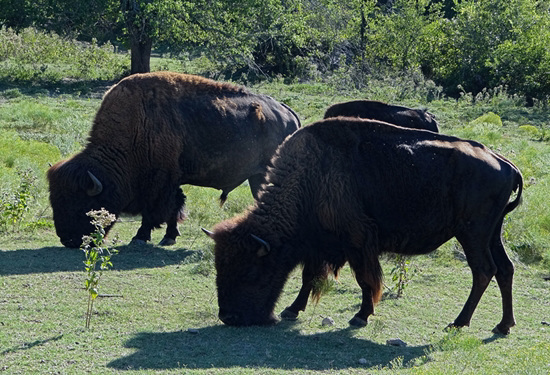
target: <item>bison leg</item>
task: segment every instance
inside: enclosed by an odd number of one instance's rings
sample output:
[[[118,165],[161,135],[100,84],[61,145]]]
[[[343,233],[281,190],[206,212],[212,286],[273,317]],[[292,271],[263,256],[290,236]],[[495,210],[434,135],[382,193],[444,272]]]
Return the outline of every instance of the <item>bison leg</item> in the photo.
[[[174,245],[176,242],[176,237],[181,235],[177,225],[177,221],[170,220],[172,221],[167,222],[167,227],[165,235],[161,241],[159,242],[159,246],[167,246]]]
[[[491,246],[491,253],[497,268],[497,271],[495,276],[501,293],[503,313],[502,320],[493,330],[494,333],[501,334],[509,334],[510,330],[515,324],[515,320],[513,311],[512,292],[512,288],[514,271],[514,267],[506,253],[501,238],[501,233],[502,219],[500,223],[493,235]]]
[[[142,224],[138,230],[135,236],[133,237],[131,242],[135,244],[144,244],[151,240],[151,232],[153,228],[153,226],[143,218],[142,219]]]
[[[155,206],[148,207],[142,211],[142,224],[138,230],[137,234],[132,238],[132,243],[145,243],[151,240],[151,231],[155,228],[159,228],[163,223],[167,222],[167,228],[164,238],[160,241],[159,245],[164,246],[176,244],[176,237],[180,235],[177,225],[177,223],[185,218],[184,210],[185,206],[185,196],[179,186],[172,190],[171,194],[161,197],[164,199],[155,201]],[[168,213],[162,210],[167,210],[168,207]]]
[[[488,286],[492,278],[496,273],[497,268],[492,258],[489,248],[489,241],[483,238],[485,236],[476,236],[469,232],[466,237],[457,236],[457,239],[463,247],[469,265],[471,269],[473,282],[470,294],[462,310],[456,319],[448,326],[453,327],[458,327],[469,326],[473,314],[484,292]]]
[[[355,274],[356,280],[362,291],[362,302],[360,310],[349,322],[350,325],[358,327],[365,327],[368,323],[368,317],[374,313],[374,304],[378,302],[381,296],[381,291],[382,271],[378,258],[373,256],[368,260],[367,264],[358,264],[351,260],[350,261],[350,265]]]
[[[167,226],[164,238],[159,242],[159,246],[168,246],[176,244],[176,237],[181,235],[177,224],[185,219],[185,202],[186,198],[182,190],[178,187],[175,192],[174,202],[173,209],[167,222]]]
[[[315,272],[312,271],[312,267],[305,265],[302,272],[302,285],[298,295],[294,302],[283,310],[280,315],[282,319],[289,320],[296,320],[300,311],[305,311],[307,304],[309,296],[313,288],[313,283],[316,276]]]

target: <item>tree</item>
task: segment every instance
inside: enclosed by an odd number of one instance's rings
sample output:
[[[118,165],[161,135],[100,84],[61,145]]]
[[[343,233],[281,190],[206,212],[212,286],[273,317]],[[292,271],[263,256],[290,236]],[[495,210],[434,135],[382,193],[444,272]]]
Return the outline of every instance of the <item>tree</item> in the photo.
[[[154,44],[167,43],[176,48],[186,45],[201,46],[213,45],[219,48],[234,49],[245,46],[244,51],[249,50],[250,38],[246,31],[255,24],[253,15],[269,0],[249,0],[245,1],[227,0],[96,0],[85,1],[57,0],[0,0],[0,23],[19,29],[32,25],[64,36],[75,37],[84,40],[96,39],[100,42],[117,40],[131,49],[131,73],[146,72],[150,70],[150,60],[151,50]]]
[[[522,0],[493,0],[487,1],[463,0],[455,4],[456,16],[452,21],[442,23],[439,48],[426,55],[433,64],[433,78],[445,87],[447,94],[455,96],[462,90],[474,93],[499,86],[508,86],[508,92],[526,95],[527,99],[534,98],[544,99],[550,97],[550,76],[547,71],[550,66],[550,53],[548,46],[550,39],[550,14],[548,1]]]
[[[0,23],[17,30],[32,26],[49,31],[53,31],[60,35],[87,41],[94,39],[104,42],[110,40],[114,40],[121,30],[117,24],[118,10],[118,2],[114,0],[93,0],[85,1],[63,0],[0,0]]]
[[[154,14],[151,10],[152,0],[141,1],[135,0],[121,0],[120,6],[123,20],[125,25],[125,32],[128,36],[129,42],[131,49],[131,74],[149,72],[150,70],[150,59],[153,40],[153,29]]]
[[[429,0],[394,0],[390,11],[377,12],[367,39],[367,45],[373,61],[401,71],[420,67],[423,62],[423,55],[433,42],[432,37],[437,30],[437,23],[439,22],[441,5],[434,4]]]

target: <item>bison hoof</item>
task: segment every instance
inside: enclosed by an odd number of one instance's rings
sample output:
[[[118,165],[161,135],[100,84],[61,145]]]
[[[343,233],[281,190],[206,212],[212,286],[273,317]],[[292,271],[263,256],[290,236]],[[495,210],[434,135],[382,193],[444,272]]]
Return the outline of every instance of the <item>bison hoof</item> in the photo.
[[[159,246],[170,246],[176,244],[176,240],[171,238],[164,237],[159,243]]]
[[[358,327],[359,328],[364,327],[368,324],[367,320],[364,320],[356,316],[354,316],[349,322],[350,325],[354,327]]]
[[[293,321],[297,320],[298,314],[286,308],[286,309],[282,311],[280,315],[282,319],[287,320]]]
[[[496,326],[492,331],[494,334],[503,335],[508,335],[510,332],[510,328],[508,327],[499,327],[500,325],[500,324]]]
[[[453,322],[451,323],[450,323],[445,327],[443,331],[447,332],[460,330],[461,328],[465,326],[469,326],[469,322],[468,324],[458,324],[454,322]]]
[[[131,241],[130,243],[133,245],[135,245],[142,246],[147,244],[147,241],[142,239],[139,239],[134,237]]]

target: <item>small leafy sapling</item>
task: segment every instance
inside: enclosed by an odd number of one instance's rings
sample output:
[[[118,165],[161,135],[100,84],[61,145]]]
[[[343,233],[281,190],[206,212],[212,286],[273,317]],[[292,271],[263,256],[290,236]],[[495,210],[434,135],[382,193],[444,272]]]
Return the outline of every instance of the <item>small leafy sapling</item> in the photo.
[[[89,328],[93,308],[93,304],[99,293],[99,284],[103,271],[112,267],[111,256],[119,251],[115,249],[109,249],[105,244],[105,229],[113,223],[116,219],[115,215],[111,214],[103,208],[100,210],[92,210],[86,215],[92,218],[91,223],[95,226],[95,231],[91,234],[83,237],[83,243],[81,247],[85,254],[85,261],[84,261],[87,278],[85,281],[85,288],[88,292],[88,307],[86,315],[86,328]],[[95,269],[99,261],[99,270]]]
[[[408,256],[400,254],[396,254],[394,259],[395,261],[394,266],[390,273],[392,276],[392,280],[394,284],[393,289],[396,293],[396,298],[400,298],[402,296],[405,289],[407,285],[411,280],[414,273],[416,273],[416,268],[411,267],[411,260]]]
[[[30,169],[18,172],[21,182],[17,191],[11,197],[5,192],[0,198],[0,231],[11,225],[12,231],[15,232],[19,229],[25,214],[29,209],[29,205],[34,198],[32,191],[35,187],[36,181],[36,177]]]

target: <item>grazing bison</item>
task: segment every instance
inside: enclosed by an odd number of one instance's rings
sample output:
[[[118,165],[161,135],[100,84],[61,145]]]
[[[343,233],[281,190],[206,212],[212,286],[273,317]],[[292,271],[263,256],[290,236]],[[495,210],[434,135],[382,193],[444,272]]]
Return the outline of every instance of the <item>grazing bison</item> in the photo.
[[[282,318],[296,318],[299,311],[304,310],[310,293],[320,296],[313,286],[313,279],[326,277],[329,272],[336,273],[348,261],[362,292],[361,308],[349,323],[356,326],[364,326],[381,294],[382,271],[378,258],[384,252],[412,255],[430,253],[454,236],[462,244],[473,275],[473,284],[470,295],[461,312],[451,325],[460,327],[469,325],[474,310],[491,279],[495,275],[502,295],[503,318],[494,331],[506,334],[515,323],[512,305],[513,265],[507,256],[501,240],[501,229],[504,217],[519,204],[522,191],[522,177],[519,170],[509,161],[478,143],[422,130],[408,129],[377,121],[347,118],[335,118],[321,121],[301,129],[283,143],[278,150],[267,175],[267,182],[254,205],[245,215],[219,223],[209,235],[215,240],[215,259],[220,320],[229,325],[259,325],[275,323],[274,307],[290,272],[299,264],[303,265],[303,285],[296,300],[282,312]],[[510,201],[515,190],[518,195]]]
[[[264,180],[267,165],[280,143],[301,126],[298,117],[290,108],[267,96],[254,94],[241,87],[217,82],[197,76],[165,72],[133,75],[122,80],[107,92],[97,113],[85,149],[68,160],[59,162],[48,170],[51,203],[56,231],[62,243],[68,247],[80,247],[82,236],[94,231],[86,212],[103,207],[115,215],[125,213],[142,215],[142,224],[133,240],[150,241],[151,230],[167,222],[166,233],[160,245],[172,245],[179,234],[177,224],[184,216],[185,197],[179,185],[188,184],[222,189],[222,204],[229,192],[248,179],[252,192],[255,196]]]
[[[334,104],[327,109],[324,116],[325,119],[341,116],[350,117],[357,117],[367,119],[373,119],[408,128],[429,130],[435,132],[439,132],[438,125],[435,116],[425,110],[417,109],[413,109],[401,106],[392,105],[377,101],[365,100],[355,100],[346,102]]]

